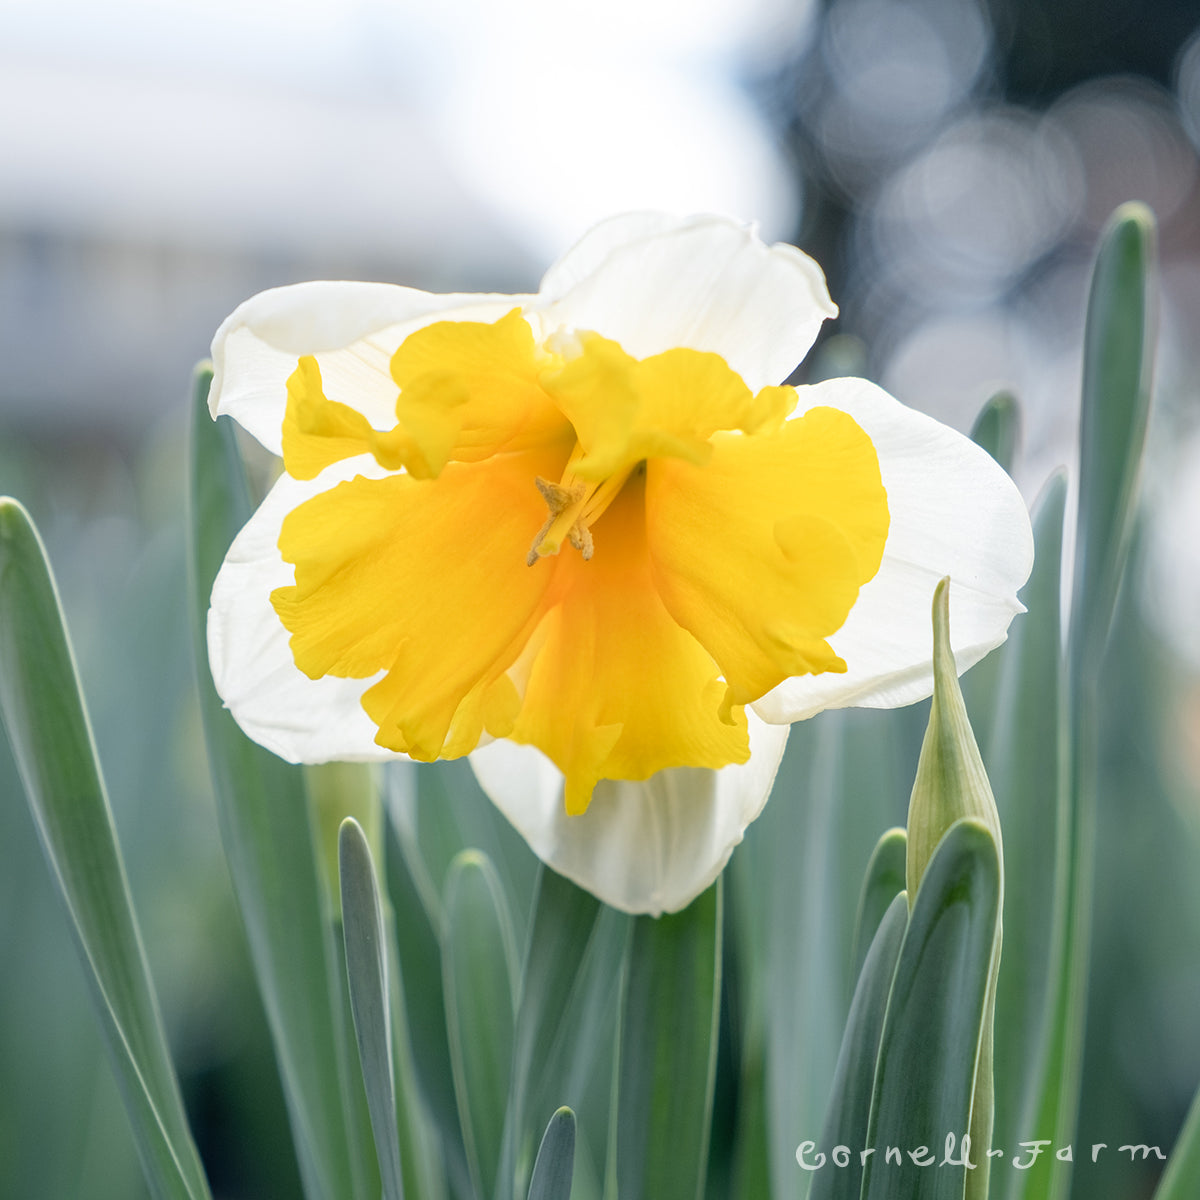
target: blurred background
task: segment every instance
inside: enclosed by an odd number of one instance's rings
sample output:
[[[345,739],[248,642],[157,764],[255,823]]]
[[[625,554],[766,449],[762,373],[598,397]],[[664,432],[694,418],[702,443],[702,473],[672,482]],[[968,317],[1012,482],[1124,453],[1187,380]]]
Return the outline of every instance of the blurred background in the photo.
[[[1112,698],[1085,1100],[1079,1141],[1172,1143],[1200,1070],[1200,468],[1200,0],[610,0],[603,6],[559,0],[336,3],[332,0],[0,0],[0,491],[19,496],[39,523],[57,571],[150,953],[213,1187],[224,1197],[298,1196],[285,1119],[220,850],[195,706],[184,574],[184,464],[189,372],[224,315],[261,288],[315,277],[379,279],[435,290],[533,290],[543,269],[595,220],[620,209],[712,210],[759,221],[766,239],[794,241],[822,262],[841,313],[797,378],[859,373],[962,430],[993,391],[1010,388],[1023,404],[1024,439],[1014,474],[1031,502],[1049,471],[1073,457],[1083,299],[1098,232],[1118,203],[1144,200],[1161,223],[1161,334],[1145,515],[1116,645],[1138,687]],[[0,748],[0,1197],[119,1197],[143,1194],[131,1143],[6,746]],[[1148,1195],[1152,1164],[1078,1177],[1079,1196]]]

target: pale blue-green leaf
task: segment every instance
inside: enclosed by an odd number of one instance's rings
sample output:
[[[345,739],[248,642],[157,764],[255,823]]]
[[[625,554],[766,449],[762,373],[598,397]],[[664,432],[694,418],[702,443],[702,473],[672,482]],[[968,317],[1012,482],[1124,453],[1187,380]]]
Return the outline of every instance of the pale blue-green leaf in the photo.
[[[795,1164],[796,1145],[819,1131],[828,1100],[842,1030],[853,986],[851,951],[861,879],[881,832],[903,822],[924,725],[924,706],[892,711],[847,710],[827,712],[795,726],[770,801],[735,853],[729,871],[736,893],[739,968],[749,1023],[745,1039],[751,1072],[760,1046],[765,1098],[742,1106],[737,1155],[752,1179],[762,1175],[752,1159],[760,1132],[746,1123],[753,1111],[766,1113],[772,1200],[801,1200],[808,1180]],[[745,1078],[744,1087],[760,1086],[755,1078]],[[763,1029],[752,1026],[763,1013]]]
[[[329,928],[336,956],[337,986],[335,1013],[338,1019],[336,1048],[342,1091],[342,1105],[351,1147],[354,1186],[359,1194],[372,1197],[379,1196],[381,1185],[371,1125],[371,1117],[361,1069],[358,1064],[357,1041],[351,1007],[344,938],[340,916],[335,919],[331,917]]]
[[[1020,407],[1011,393],[1001,392],[993,396],[980,411],[971,430],[971,438],[983,448],[1007,471],[1011,471],[1020,437]],[[1001,672],[1009,651],[1008,645],[1002,645],[968,670],[960,681],[966,707],[975,730],[989,730],[994,720]]]
[[[1015,397],[1009,392],[1001,391],[992,396],[978,413],[970,433],[972,440],[986,450],[1005,471],[1011,471],[1020,437],[1021,424],[1020,407]]]
[[[1036,1127],[1038,1092],[1042,1077],[1041,1052],[1050,996],[1052,915],[1055,901],[1056,858],[1064,815],[1059,766],[1061,747],[1062,660],[1060,632],[1060,581],[1066,478],[1060,471],[1047,485],[1034,508],[1035,564],[1021,595],[1028,611],[1013,623],[1004,665],[997,718],[985,755],[1005,839],[1004,953],[1001,961],[996,1002],[995,1061],[1003,1066],[995,1075],[995,1142],[1014,1147]],[[993,1163],[992,1195],[1017,1197],[1037,1170],[1014,1170],[1010,1154]]]
[[[393,1072],[393,1039],[390,1020],[387,950],[382,911],[370,849],[360,826],[353,818],[345,818],[338,837],[338,856],[342,918],[349,996],[365,1090],[385,1200],[402,1200],[404,1194],[398,1142],[396,1093]]]
[[[818,1132],[828,1098],[849,989],[848,935],[843,941],[840,864],[845,845],[842,766],[846,723],[843,713],[825,713],[794,728],[768,805],[734,856],[745,866],[760,925],[741,940],[744,947],[758,947],[756,971],[764,1012],[765,1098],[771,1187],[774,1200],[799,1200],[808,1184],[794,1158],[797,1142]],[[753,1132],[743,1128],[739,1141],[747,1151],[753,1144]]]
[[[1157,306],[1154,220],[1147,208],[1134,204],[1118,209],[1103,236],[1093,274],[1085,323],[1079,474],[1079,503],[1066,660],[1064,779],[1066,805],[1056,868],[1058,889],[1052,923],[1057,958],[1050,972],[1051,1010],[1034,1126],[1062,1145],[1073,1140],[1077,1120],[1092,936],[1091,919],[1095,881],[1096,810],[1100,669],[1127,555],[1148,416]],[[1067,1196],[1072,1166],[1056,1160],[1046,1172],[1029,1171],[1023,1194],[1030,1200]]]
[[[862,885],[855,924],[853,963],[853,977],[859,981],[864,962],[881,923],[897,895],[905,890],[907,839],[905,829],[897,827],[886,831],[881,837],[872,853]]]
[[[463,850],[450,865],[444,894],[445,932],[443,950],[443,982],[450,1053],[460,1120],[471,1174],[478,1197],[493,1196],[499,1171],[512,1062],[517,969],[512,927],[501,885],[489,859],[481,851]]]
[[[66,909],[151,1191],[167,1200],[200,1200],[210,1194],[184,1111],[155,996],[53,578],[39,538],[23,507],[11,499],[0,500],[0,711],[47,860]]]
[[[766,1076],[765,1053],[759,1041],[745,1044],[741,1058],[737,1094],[737,1118],[728,1192],[729,1197],[762,1197],[772,1197],[768,1141],[768,1115],[766,1109]]]
[[[400,1143],[400,1162],[405,1194],[427,1200],[447,1200],[450,1195],[470,1193],[466,1156],[462,1160],[462,1173],[454,1193],[449,1178],[449,1165],[445,1159],[446,1148],[439,1129],[431,1116],[413,1064],[413,1030],[409,1025],[400,980],[400,965],[396,959],[394,937],[388,936],[391,947],[391,987],[392,1069],[396,1083],[396,1120]],[[386,929],[394,929],[395,924],[386,913],[384,919]]]
[[[1096,671],[1107,635],[1128,550],[1138,478],[1148,420],[1157,312],[1154,218],[1142,204],[1128,204],[1117,210],[1104,233],[1092,277],[1085,322],[1080,434],[1079,509],[1075,552],[1070,651],[1074,676]]]
[[[994,837],[982,823],[966,818],[951,826],[926,867],[914,902],[894,978],[879,1050],[867,1144],[877,1149],[864,1166],[863,1200],[962,1200],[966,1168],[948,1163],[934,1168],[919,1165],[921,1146],[940,1164],[948,1135],[961,1139],[971,1126],[971,1105],[1000,901],[1000,866]],[[890,1164],[883,1157],[888,1146],[901,1147],[903,1162]]]
[[[340,958],[323,905],[316,840],[302,768],[288,765],[244,736],[218,698],[208,672],[205,625],[212,585],[231,541],[253,512],[232,422],[225,417],[212,421],[206,404],[212,370],[201,368],[196,374],[192,425],[190,499],[190,571],[199,695],[222,839],[278,1061],[307,1200],[367,1199],[358,1181],[368,1174],[357,1158],[359,1139],[352,1139],[343,1102],[344,1067],[339,1058],[341,1018],[336,999],[341,992]]]
[[[857,1152],[868,1144],[868,1130],[879,1046],[892,983],[908,920],[907,897],[902,888],[893,898],[880,919],[866,953],[851,1004],[835,1072],[831,1097],[817,1150],[827,1156],[825,1167],[814,1175],[809,1200],[859,1200],[863,1170]],[[848,1166],[837,1166],[827,1159],[833,1148],[840,1145],[853,1149]]]
[[[431,764],[418,764],[413,768],[415,801],[413,828],[416,844],[436,897],[442,893],[450,863],[462,849],[480,849],[489,859],[503,888],[518,946],[525,945],[527,923],[540,864],[526,843],[483,792],[465,759]]]
[[[731,907],[731,890],[726,884],[723,920],[721,991],[719,1006],[716,1066],[707,1173],[704,1194],[705,1200],[725,1200],[730,1196],[740,1162],[743,1135],[741,1110],[744,1102],[754,1104],[750,1093],[742,1094],[742,1083],[746,1068],[745,1030],[748,1022],[743,1011],[742,983],[735,929]]]
[[[397,921],[384,902],[385,942],[389,951],[389,991],[393,1037],[393,1077],[395,1081],[400,1159],[405,1195],[423,1200],[446,1200],[450,1194],[449,1165],[446,1159],[447,1147],[422,1090],[414,1062],[413,1044],[425,1036],[425,1029],[409,1024],[395,934]],[[459,1193],[469,1192],[469,1180],[463,1156]],[[444,1029],[444,1011],[437,1022]],[[435,974],[439,974],[439,966],[435,964]]]
[[[1172,1151],[1161,1181],[1154,1195],[1154,1200],[1193,1200],[1200,1195],[1200,1089],[1194,1098],[1184,1125]]]
[[[386,829],[385,860],[388,890],[394,914],[392,929],[397,950],[399,987],[395,1003],[402,1006],[408,1027],[414,1032],[409,1044],[413,1079],[440,1140],[447,1174],[460,1194],[471,1188],[456,1101],[446,1025],[441,956],[441,897],[435,894],[431,903],[421,892],[433,886],[427,878],[419,884],[414,873],[425,870],[405,831],[390,819]],[[439,923],[435,929],[430,916],[431,910]],[[401,1159],[407,1171],[410,1158]],[[389,815],[395,814],[395,806],[389,806]]]
[[[571,1108],[563,1106],[555,1112],[546,1128],[538,1152],[531,1179],[528,1200],[570,1200],[572,1184],[575,1147],[575,1116]]]
[[[597,1148],[603,1151],[607,1124],[605,1067],[611,1060],[612,1030],[620,964],[629,923],[625,916],[604,908],[595,897],[544,866],[538,876],[523,968],[515,1038],[512,1081],[502,1170],[496,1193],[500,1200],[523,1193],[534,1149],[533,1144],[553,1106],[566,1101],[577,1111],[602,1118],[588,1123],[598,1138]],[[592,1083],[602,1088],[599,1098],[592,1093]]]
[[[722,915],[722,883],[720,879],[683,911],[658,918],[636,917],[631,938],[620,1024],[618,1078],[616,1092],[616,1190],[621,1200],[699,1200],[705,1185],[716,1056],[721,967]]]

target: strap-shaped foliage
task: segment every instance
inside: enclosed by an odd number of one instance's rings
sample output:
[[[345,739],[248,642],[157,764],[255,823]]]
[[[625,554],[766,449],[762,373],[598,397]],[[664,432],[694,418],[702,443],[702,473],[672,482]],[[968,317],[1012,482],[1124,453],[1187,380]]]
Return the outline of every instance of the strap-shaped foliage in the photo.
[[[698,1200],[704,1192],[716,1059],[721,971],[722,883],[717,882],[681,912],[659,918],[639,917],[634,921],[621,1019],[616,1112],[616,1152],[617,1194],[622,1200]]]
[[[499,880],[489,858],[480,851],[463,850],[451,865],[444,892],[445,927],[442,970],[450,1053],[461,1125],[476,1194],[493,1196],[501,1160],[506,1104],[509,1091],[513,1046],[517,967],[512,925]]]
[[[532,1175],[528,1200],[570,1200],[573,1172],[575,1141],[575,1115],[569,1107],[563,1107],[556,1111],[547,1126],[541,1142]]]
[[[927,865],[914,901],[889,1000],[876,1069],[867,1147],[875,1150],[864,1165],[863,1200],[963,1200],[967,1167],[943,1162],[947,1136],[953,1133],[959,1145],[971,1128],[977,1066],[986,1011],[1001,892],[1000,863],[992,831],[976,819],[962,819],[950,827]]]
[[[1117,211],[1104,234],[1093,273],[1085,324],[1079,475],[1079,501],[1071,609],[1066,650],[1064,820],[1056,872],[1058,892],[1052,926],[1058,959],[1052,964],[1049,1020],[1033,1127],[1060,1145],[1073,1141],[1078,1113],[1090,954],[1095,865],[1099,682],[1105,646],[1126,561],[1148,417],[1156,319],[1155,222],[1143,205],[1126,205]],[[1029,1200],[1066,1197],[1070,1187],[1071,1165],[1055,1160],[1047,1171],[1026,1171],[1019,1194]]]
[[[995,1141],[998,1146],[1015,1146],[1036,1128],[1043,1032],[1046,1026],[1052,962],[1052,914],[1055,900],[1055,866],[1064,817],[1059,774],[1063,690],[1059,602],[1066,479],[1060,472],[1048,483],[1033,512],[1035,564],[1021,598],[1029,611],[1015,622],[1006,648],[1001,683],[1003,700],[988,749],[988,764],[1005,838],[1004,955],[998,977],[995,1032],[996,1081],[995,1086]],[[1047,1165],[1039,1162],[1032,1170],[1015,1170],[1010,1155],[993,1162],[992,1194],[1004,1198],[1027,1186],[1029,1176],[1045,1173]]]
[[[863,965],[880,925],[896,897],[906,886],[906,869],[907,835],[903,828],[893,828],[883,834],[872,853],[863,882],[856,916],[853,959],[855,981],[860,979]]]
[[[867,1146],[869,1123],[879,1045],[895,971],[908,922],[907,896],[901,891],[895,894],[877,927],[864,960],[850,1008],[834,1078],[831,1096],[818,1150],[826,1159],[826,1166],[815,1175],[808,1200],[859,1200],[862,1177],[860,1151]],[[851,1147],[851,1153],[844,1167],[829,1158],[836,1146]]]
[[[382,909],[369,846],[361,828],[351,817],[342,823],[338,840],[339,877],[348,989],[366,1097],[376,1148],[384,1200],[403,1200],[404,1193],[397,1136],[396,1088],[393,1073],[393,1041],[390,1014],[387,950]]]
[[[24,509],[12,499],[0,499],[0,710],[48,864],[67,912],[149,1186],[155,1196],[170,1200],[201,1200],[210,1194],[191,1135],[167,1045],[54,581],[38,534]]]
[[[1190,1200],[1200,1194],[1200,1090],[1198,1090],[1191,1105],[1186,1121],[1171,1155],[1159,1186],[1155,1193],[1154,1200]]]

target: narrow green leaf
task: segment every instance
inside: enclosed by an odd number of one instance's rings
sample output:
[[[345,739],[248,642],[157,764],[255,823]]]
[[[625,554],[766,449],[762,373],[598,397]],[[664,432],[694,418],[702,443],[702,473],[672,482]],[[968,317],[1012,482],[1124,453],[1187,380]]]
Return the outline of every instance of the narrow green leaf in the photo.
[[[393,1072],[397,1101],[397,1122],[399,1153],[405,1195],[423,1200],[448,1200],[448,1196],[469,1193],[469,1177],[464,1154],[461,1168],[453,1185],[448,1177],[451,1169],[446,1157],[448,1148],[423,1094],[414,1062],[413,1044],[427,1033],[422,1027],[410,1025],[401,984],[402,975],[395,947],[395,919],[390,912],[384,911],[385,939],[389,949],[391,1024],[393,1035]],[[412,1037],[415,1028],[419,1038]],[[439,1024],[444,1025],[444,1014]]]
[[[941,1164],[949,1134],[960,1140],[971,1127],[972,1101],[1000,904],[1000,865],[995,840],[985,824],[965,818],[951,826],[929,862],[916,897],[895,974],[878,1056],[867,1146],[876,1148],[864,1167],[863,1200],[963,1200],[966,1170],[962,1165],[920,1166],[929,1157]],[[900,1148],[901,1163],[887,1160],[888,1147]],[[976,1146],[972,1161],[979,1162],[987,1147]]]
[[[424,870],[405,830],[393,819],[388,821],[385,860],[389,894],[394,912],[393,932],[398,956],[399,993],[396,1002],[402,1004],[408,1024],[417,1035],[410,1039],[412,1069],[420,1093],[440,1138],[448,1172],[461,1191],[469,1186],[469,1174],[454,1091],[453,1076],[446,1028],[441,959],[441,896],[435,896],[431,905],[421,892],[433,885],[426,879],[418,882],[415,872]],[[429,914],[432,906],[438,921],[436,929]],[[389,803],[389,816],[396,817],[396,806]]]
[[[0,710],[46,858],[67,912],[149,1185],[156,1196],[174,1200],[199,1200],[210,1195],[187,1121],[161,1021],[53,577],[40,540],[24,509],[14,500],[0,499]]]
[[[547,1126],[541,1142],[531,1179],[528,1200],[570,1200],[575,1152],[575,1115],[569,1107],[561,1107],[555,1113]]]
[[[1011,472],[1020,438],[1020,407],[1011,393],[1001,392],[992,397],[979,412],[971,432],[972,439],[989,453],[1005,471]],[[1003,667],[1009,648],[1002,646],[984,657],[962,676],[960,683],[967,709],[976,730],[990,730],[994,722]]]
[[[1073,675],[1083,669],[1096,673],[1110,624],[1131,533],[1135,494],[1148,419],[1156,319],[1155,227],[1152,214],[1141,204],[1128,204],[1117,210],[1103,236],[1091,282],[1085,327],[1080,438],[1079,513],[1076,541],[1071,626]]]
[[[362,829],[352,817],[344,819],[337,839],[342,919],[351,1010],[385,1200],[403,1200],[403,1188],[397,1132],[397,1109],[393,1065],[393,1042],[390,1018],[387,953],[382,911],[370,849]]]
[[[750,1154],[759,1133],[746,1123],[755,1110],[764,1112],[767,1124],[770,1183],[772,1200],[803,1200],[810,1179],[796,1167],[796,1144],[820,1132],[854,981],[850,952],[863,874],[881,831],[903,821],[923,728],[923,712],[915,708],[890,711],[848,710],[828,712],[793,727],[771,802],[750,828],[727,873],[737,890],[738,950],[746,997],[748,1055],[763,1047],[764,1100],[742,1103],[739,1143]],[[744,1078],[744,1087],[759,1086],[755,1078]],[[745,1159],[753,1177],[760,1169]]]
[[[588,1088],[602,1079],[610,1058],[601,1052],[611,1045],[611,1019],[605,1019],[609,1000],[615,1014],[616,990],[629,919],[603,907],[595,897],[546,867],[541,868],[536,886],[518,1009],[503,1166],[497,1192],[499,1199],[523,1194],[523,1180],[528,1174],[534,1144],[549,1106],[566,1099],[580,1113],[588,1107],[606,1107],[607,1086],[596,1099]]]
[[[768,1115],[766,1109],[766,1075],[765,1052],[760,1035],[753,1040],[747,1040],[744,1046],[737,1095],[737,1122],[728,1196],[733,1197],[772,1197],[768,1141]]]
[[[856,916],[853,961],[853,976],[858,981],[868,951],[875,939],[878,928],[896,896],[906,888],[906,855],[907,835],[903,828],[892,828],[882,835],[871,856],[864,879]]]
[[[704,1189],[716,1060],[721,968],[722,884],[721,879],[681,912],[657,918],[637,917],[633,927],[621,1020],[617,1094],[617,1193],[622,1200],[698,1200]]]
[[[440,896],[452,860],[463,849],[478,849],[487,855],[502,885],[518,945],[523,947],[527,933],[526,925],[540,864],[533,852],[481,789],[466,760],[424,764],[413,767],[415,810],[413,830],[424,868],[433,884],[433,900]]]
[[[1154,1200],[1193,1200],[1200,1192],[1200,1090],[1198,1090],[1191,1105],[1183,1128],[1172,1151],[1162,1179],[1154,1195]]]
[[[834,1078],[832,1093],[818,1150],[828,1156],[839,1145],[854,1149],[846,1167],[830,1164],[815,1175],[808,1200],[859,1200],[863,1170],[856,1151],[868,1145],[868,1131],[878,1052],[890,991],[908,920],[907,898],[902,889],[893,895],[867,950],[846,1024]]]
[[[1001,701],[986,757],[1005,840],[1005,888],[1003,921],[1007,936],[998,982],[995,1031],[996,1061],[1005,1065],[996,1077],[995,1142],[1013,1147],[1037,1128],[1038,1089],[1043,1081],[1042,1051],[1049,1005],[1056,861],[1065,815],[1059,768],[1063,690],[1060,627],[1060,583],[1066,476],[1060,472],[1051,479],[1034,508],[1033,525],[1036,551],[1033,572],[1021,596],[1029,612],[1013,622],[1001,682]],[[1041,1173],[1041,1163],[1033,1170],[1015,1170],[1008,1155],[994,1163],[993,1194],[1020,1195],[1029,1177]]]
[[[443,981],[450,1052],[461,1125],[472,1177],[478,1196],[491,1196],[495,1190],[502,1149],[506,1105],[510,1086],[517,968],[511,922],[499,880],[489,859],[479,851],[462,851],[451,865],[445,888],[444,907],[446,921],[443,952]]]
[[[971,438],[989,453],[1005,471],[1011,471],[1020,437],[1020,408],[1014,396],[1010,393],[1002,391],[992,396],[979,412],[971,430]]]
[[[213,582],[232,540],[253,513],[232,423],[225,417],[213,422],[206,407],[211,370],[203,367],[196,373],[193,409],[190,496],[190,560],[198,686],[222,838],[277,1056],[307,1200],[367,1199],[366,1181],[374,1174],[374,1164],[363,1165],[350,1133],[343,1099],[348,1065],[340,1061],[340,958],[323,904],[317,843],[303,772],[250,741],[241,733],[213,688],[207,665],[205,622]]]
[[[1052,923],[1057,958],[1050,975],[1051,1012],[1035,1127],[1063,1145],[1074,1139],[1078,1111],[1092,934],[1091,919],[1094,895],[1100,686],[1104,652],[1127,555],[1148,414],[1155,330],[1155,278],[1154,221],[1146,207],[1134,204],[1119,208],[1104,234],[1095,265],[1085,321],[1078,508],[1063,720],[1068,734],[1063,758],[1064,818],[1059,840],[1056,879],[1058,889]],[[1055,1160],[1046,1172],[1028,1171],[1022,1194],[1030,1200],[1067,1196],[1072,1165]]]

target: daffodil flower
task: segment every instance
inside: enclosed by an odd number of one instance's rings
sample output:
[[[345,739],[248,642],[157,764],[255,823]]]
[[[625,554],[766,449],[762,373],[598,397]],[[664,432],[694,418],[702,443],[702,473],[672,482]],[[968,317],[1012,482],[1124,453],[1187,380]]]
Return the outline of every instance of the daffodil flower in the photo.
[[[818,265],[791,245],[765,246],[751,230],[723,218],[629,214],[597,225],[548,272],[537,295],[436,295],[383,284],[318,282],[264,292],[237,308],[214,339],[213,414],[228,413],[283,460],[284,472],[231,548],[214,587],[207,634],[216,687],[246,734],[289,761],[451,758],[469,753],[483,787],[543,860],[619,908],[650,912],[679,909],[713,880],[767,797],[791,722],[830,707],[904,705],[932,691],[929,600],[940,577],[952,577],[956,661],[963,670],[1003,640],[1033,558],[1029,522],[1017,490],[988,454],[860,378],[782,387],[834,308]]]

